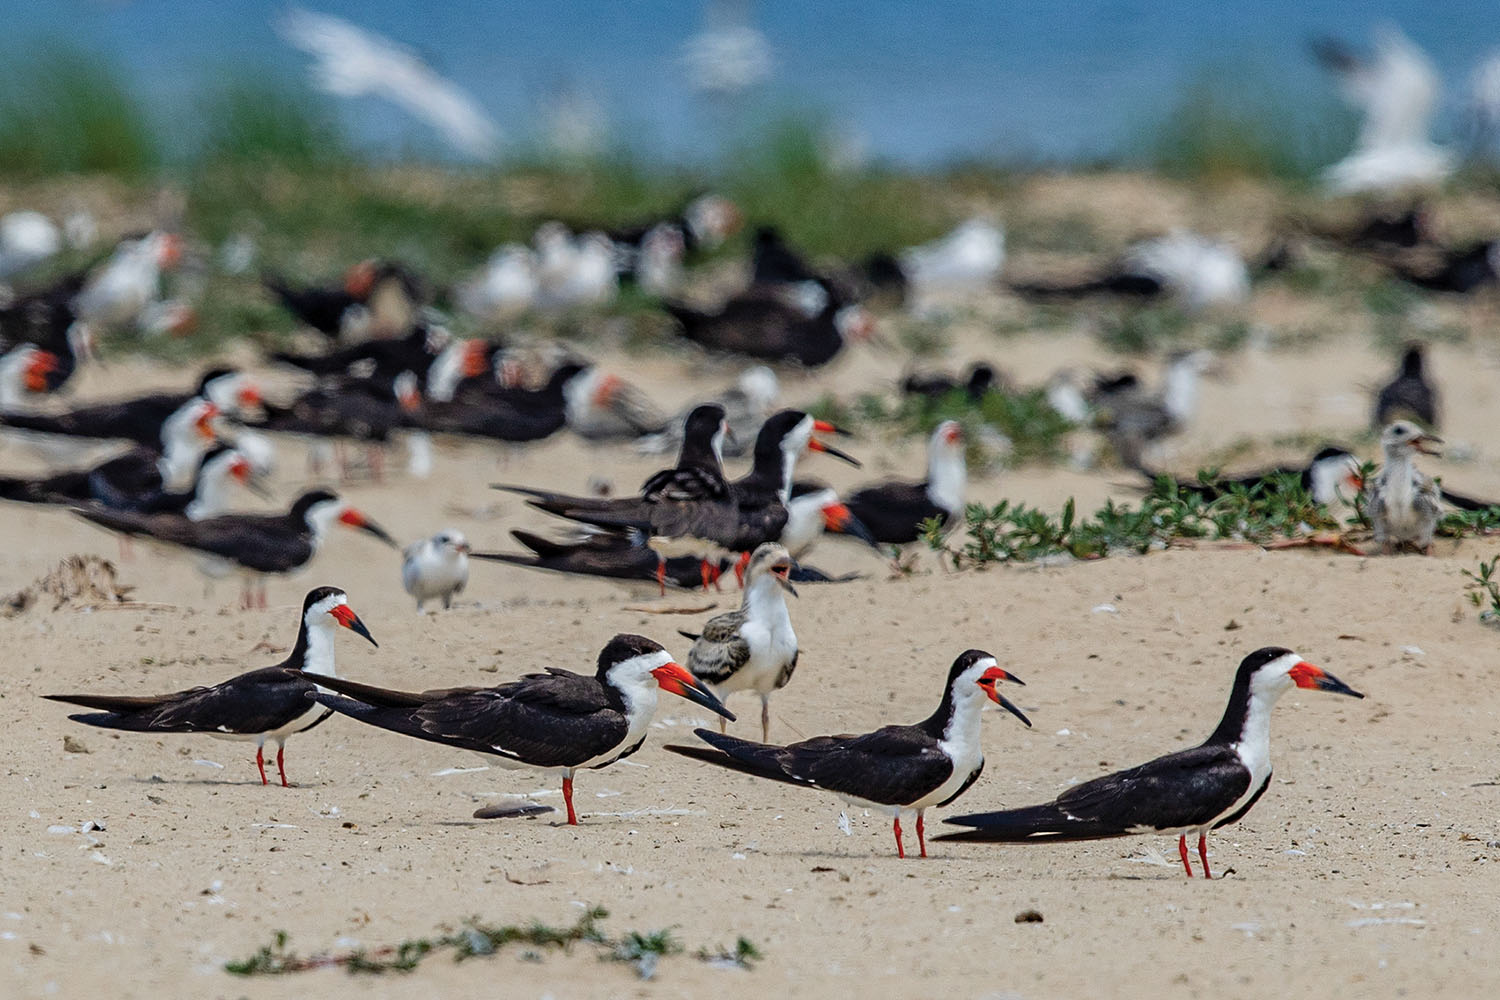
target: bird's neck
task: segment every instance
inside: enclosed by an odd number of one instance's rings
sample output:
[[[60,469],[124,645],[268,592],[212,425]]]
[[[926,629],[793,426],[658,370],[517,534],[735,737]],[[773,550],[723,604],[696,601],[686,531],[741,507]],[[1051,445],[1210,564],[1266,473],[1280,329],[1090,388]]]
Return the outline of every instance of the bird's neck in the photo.
[[[929,460],[927,492],[933,503],[947,511],[956,512],[962,510],[966,488],[966,462],[961,449],[944,447],[932,449]]]
[[[228,485],[226,476],[216,474],[210,470],[206,470],[200,474],[193,499],[186,505],[185,514],[191,520],[199,520],[223,513],[228,507]]]
[[[742,608],[746,613],[747,619],[769,624],[782,620],[788,620],[789,616],[783,591],[778,581],[769,574],[763,574],[751,582],[747,587],[742,602]]]
[[[982,713],[986,699],[981,689],[976,685],[971,684],[972,692],[958,693],[950,688],[937,712],[924,723],[923,728],[940,741],[954,759],[965,758],[979,750]]]
[[[289,658],[294,663],[300,658],[300,665],[303,672],[336,678],[335,653],[336,625],[321,623],[310,625],[304,624],[299,632],[296,644]]]

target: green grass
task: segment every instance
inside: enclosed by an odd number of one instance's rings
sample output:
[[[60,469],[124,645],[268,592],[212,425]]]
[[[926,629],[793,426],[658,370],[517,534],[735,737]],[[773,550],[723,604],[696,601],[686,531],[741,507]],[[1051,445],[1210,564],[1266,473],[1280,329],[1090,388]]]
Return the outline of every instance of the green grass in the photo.
[[[229,74],[227,81],[211,88],[196,104],[195,117],[201,124],[196,140],[194,158],[199,165],[220,166],[235,164],[260,168],[272,164],[308,169],[348,163],[354,154],[340,124],[334,106],[309,91],[278,82],[269,72]]]
[[[0,52],[6,67],[0,78],[0,173],[27,178],[78,172],[140,178],[160,164],[162,154],[148,113],[110,62],[57,43],[45,43],[23,54],[13,45]]]
[[[1354,136],[1353,117],[1336,105],[1331,92],[1314,96],[1310,106],[1306,94],[1292,93],[1248,67],[1227,65],[1205,68],[1188,81],[1169,110],[1137,133],[1143,136],[1131,157],[1170,177],[1218,182],[1242,176],[1297,181],[1309,180],[1320,168],[1336,161],[1348,150]]]

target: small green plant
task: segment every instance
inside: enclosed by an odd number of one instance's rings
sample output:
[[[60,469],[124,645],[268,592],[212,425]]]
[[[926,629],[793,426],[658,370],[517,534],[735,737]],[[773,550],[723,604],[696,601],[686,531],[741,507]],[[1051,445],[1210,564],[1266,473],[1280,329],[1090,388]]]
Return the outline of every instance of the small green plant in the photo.
[[[1500,623],[1500,575],[1496,572],[1500,564],[1500,554],[1488,561],[1480,561],[1477,573],[1464,568],[1460,573],[1470,581],[1465,584],[1465,592],[1473,605],[1480,609],[1479,620],[1484,623],[1493,624]]]
[[[538,921],[523,925],[485,925],[476,918],[467,919],[458,929],[432,937],[410,939],[395,945],[303,956],[289,950],[286,931],[276,931],[272,942],[245,959],[226,962],[224,969],[238,976],[281,975],[339,966],[352,973],[377,974],[412,971],[433,954],[446,951],[457,961],[493,955],[510,945],[523,945],[522,958],[539,962],[543,948],[569,952],[575,944],[592,945],[601,959],[630,963],[642,979],[651,979],[662,959],[683,952],[683,947],[669,929],[645,933],[632,930],[615,939],[606,935],[599,925],[609,914],[601,907],[591,907],[571,926],[554,926]],[[750,941],[740,938],[733,952],[699,949],[694,956],[702,961],[749,969],[762,955]]]

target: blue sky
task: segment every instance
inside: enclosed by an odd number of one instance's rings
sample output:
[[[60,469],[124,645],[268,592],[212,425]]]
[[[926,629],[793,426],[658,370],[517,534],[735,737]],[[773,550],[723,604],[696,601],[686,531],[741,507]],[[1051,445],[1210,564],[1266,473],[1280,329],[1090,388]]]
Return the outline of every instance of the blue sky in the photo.
[[[755,98],[762,106],[818,109],[884,158],[921,164],[974,156],[1065,158],[1109,153],[1164,110],[1183,82],[1210,68],[1272,80],[1287,91],[1325,100],[1331,87],[1305,54],[1307,38],[1332,32],[1362,43],[1379,20],[1394,20],[1431,54],[1450,84],[1457,86],[1476,60],[1500,42],[1500,10],[1491,2],[1284,0],[1220,5],[1183,1],[1088,0],[1051,4],[970,0],[912,3],[875,0],[764,1],[748,5],[774,50],[775,75]],[[691,157],[703,149],[713,113],[687,89],[680,47],[703,24],[702,0],[553,0],[549,2],[329,1],[307,4],[408,44],[469,90],[513,139],[534,130],[538,101],[561,85],[580,89],[600,102],[617,131],[666,156]],[[116,62],[162,119],[182,124],[195,93],[216,75],[252,68],[302,81],[306,60],[279,40],[270,23],[285,4],[235,0],[23,0],[6,15],[13,46],[38,38],[62,39]],[[356,100],[341,108],[356,133],[372,141],[422,142],[426,136],[373,100]]]

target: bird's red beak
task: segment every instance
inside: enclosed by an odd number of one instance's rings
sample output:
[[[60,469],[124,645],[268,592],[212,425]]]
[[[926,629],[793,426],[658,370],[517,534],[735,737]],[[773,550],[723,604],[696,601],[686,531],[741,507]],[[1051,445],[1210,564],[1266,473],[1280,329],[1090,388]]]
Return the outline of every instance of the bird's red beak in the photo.
[[[844,461],[855,467],[861,467],[861,462],[844,452],[831,446],[815,437],[810,437],[807,446],[808,451],[824,453]],[[825,421],[815,420],[813,430],[828,433],[842,434],[847,436],[848,432],[844,431]]]
[[[731,721],[735,721],[735,716],[707,688],[682,666],[674,661],[669,662],[651,671],[661,689],[684,698],[705,707]]]
[[[1305,661],[1300,661],[1288,671],[1288,675],[1298,688],[1319,690],[1348,695],[1357,698],[1364,698],[1363,694],[1352,689],[1329,673],[1314,665]]]
[[[258,386],[252,381],[247,380],[242,385],[237,395],[238,402],[241,407],[249,408],[259,405],[262,399],[262,395]]]
[[[987,697],[1001,707],[1014,715],[1030,728],[1031,724],[1029,719],[1012,703],[997,691],[996,684],[1000,681],[1007,681],[1025,686],[1023,681],[998,667],[991,667],[986,670],[976,682],[984,692]]]
[[[613,403],[624,387],[624,381],[616,375],[604,375],[597,383],[592,399],[592,404],[597,407],[605,407]]]
[[[956,425],[947,429],[944,433],[944,439],[947,444],[951,445],[955,445],[962,441],[963,437],[963,432],[961,427]]]
[[[204,440],[211,442],[215,440],[217,436],[213,426],[213,422],[220,412],[218,407],[212,403],[207,403],[195,424],[197,431]]]
[[[372,535],[394,548],[399,548],[398,544],[382,527],[358,510],[352,507],[346,507],[339,516],[338,520],[345,525],[356,528]]]
[[[488,366],[485,343],[481,340],[470,340],[463,349],[461,372],[465,378],[473,378],[481,376],[486,372]]]
[[[238,457],[232,464],[229,471],[232,478],[239,482],[240,484],[248,486],[253,470],[250,462],[242,457]]]
[[[49,351],[36,350],[28,363],[24,375],[24,383],[26,390],[32,393],[44,393],[48,391],[48,375],[58,370],[61,364],[57,356]]]
[[[833,533],[840,533],[850,522],[852,518],[852,513],[843,503],[833,503],[822,508],[822,512],[826,530]]]
[[[182,242],[180,237],[175,234],[169,233],[163,236],[158,258],[158,265],[161,269],[170,270],[174,268],[180,260],[182,255]]]
[[[337,605],[329,613],[341,626],[347,628],[364,637],[378,648],[378,644],[357,614],[347,605]]]
[[[345,280],[345,290],[356,299],[363,301],[368,297],[373,287],[376,273],[374,260],[366,260],[357,264],[347,272]]]

